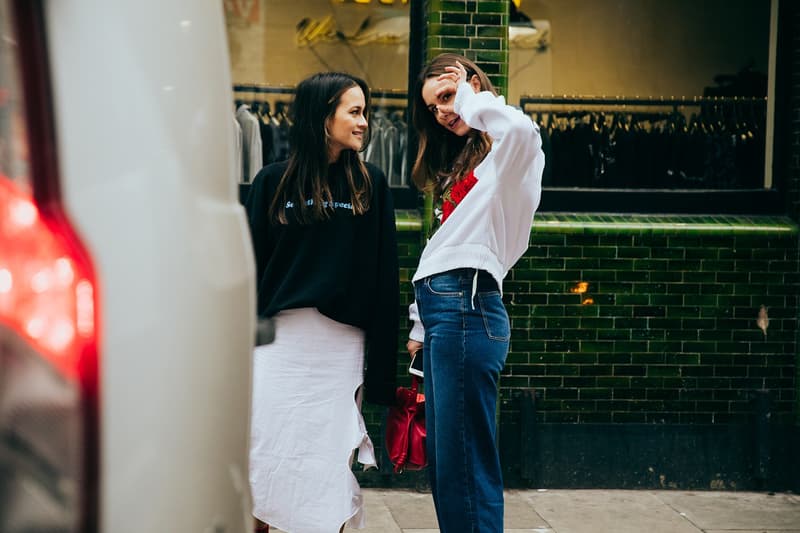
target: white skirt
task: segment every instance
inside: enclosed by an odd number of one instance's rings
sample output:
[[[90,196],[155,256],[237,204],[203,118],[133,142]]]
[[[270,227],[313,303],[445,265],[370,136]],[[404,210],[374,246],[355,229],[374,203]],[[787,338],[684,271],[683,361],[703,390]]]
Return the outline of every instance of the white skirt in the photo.
[[[358,448],[358,461],[367,467],[375,466],[374,451],[360,411],[360,387],[363,380],[364,332],[358,328],[331,320],[312,308],[286,310],[275,315],[275,341],[268,345],[256,347],[254,354],[250,458],[250,482],[254,506],[253,515],[264,522],[289,533],[337,533],[343,524],[359,529],[364,527],[361,490],[351,469],[353,451]]]

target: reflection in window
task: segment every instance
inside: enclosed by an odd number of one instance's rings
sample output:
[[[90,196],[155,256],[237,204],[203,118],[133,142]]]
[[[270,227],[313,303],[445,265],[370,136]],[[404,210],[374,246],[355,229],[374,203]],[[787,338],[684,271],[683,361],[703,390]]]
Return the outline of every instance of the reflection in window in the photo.
[[[737,189],[762,187],[764,182],[764,161],[766,102],[764,98],[719,97],[690,100],[670,100],[563,98],[523,98],[519,102],[540,124],[547,161],[543,183],[547,186],[593,188],[658,189]]]
[[[409,2],[321,0],[263,0],[244,2],[230,0],[225,3],[236,109],[250,113],[260,122],[262,164],[284,159],[287,153],[286,136],[293,87],[307,76],[320,71],[342,71],[363,78],[372,90],[372,107],[370,120],[371,142],[364,154],[364,158],[382,168],[392,186],[406,186],[409,182],[405,156],[407,137],[406,96],[408,61]],[[241,181],[249,182],[246,171]]]
[[[767,75],[770,3],[757,0],[677,0],[665,3],[654,0],[513,0],[509,37],[509,96],[542,124],[547,160],[545,186],[558,187],[644,189],[747,189],[764,187]]]

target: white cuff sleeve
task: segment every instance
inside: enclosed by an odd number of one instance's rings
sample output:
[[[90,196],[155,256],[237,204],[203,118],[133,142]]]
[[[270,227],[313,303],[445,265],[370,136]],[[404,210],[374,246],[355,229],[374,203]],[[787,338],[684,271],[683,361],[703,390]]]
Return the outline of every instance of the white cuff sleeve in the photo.
[[[413,322],[413,326],[409,334],[409,339],[419,342],[424,343],[424,337],[425,331],[420,319],[416,301],[414,301],[409,307],[409,319]]]

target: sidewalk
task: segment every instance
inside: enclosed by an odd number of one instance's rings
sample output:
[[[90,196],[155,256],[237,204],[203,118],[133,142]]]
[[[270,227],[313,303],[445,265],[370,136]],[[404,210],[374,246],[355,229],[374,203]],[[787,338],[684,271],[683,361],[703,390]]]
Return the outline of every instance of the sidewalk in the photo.
[[[744,492],[590,490],[508,490],[505,501],[505,532],[510,533],[751,533],[800,533],[800,496],[786,493],[775,494]],[[389,489],[364,489],[367,528],[361,533],[438,533],[431,495],[407,490]]]

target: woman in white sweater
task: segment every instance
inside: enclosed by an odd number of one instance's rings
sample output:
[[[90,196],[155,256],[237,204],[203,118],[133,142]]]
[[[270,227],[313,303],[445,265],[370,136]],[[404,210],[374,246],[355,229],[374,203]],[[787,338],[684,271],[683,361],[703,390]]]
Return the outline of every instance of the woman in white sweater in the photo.
[[[520,110],[506,104],[503,96],[497,96],[486,74],[468,58],[453,54],[442,54],[433,59],[419,75],[412,120],[419,135],[419,148],[412,176],[418,188],[433,193],[439,226],[426,245],[413,280],[416,300],[409,309],[414,324],[407,347],[411,354],[424,347],[427,442],[430,480],[441,533],[501,533],[503,529],[503,484],[495,438],[495,414],[499,380],[510,342],[510,321],[501,299],[503,278],[528,247],[532,219],[540,199],[544,160],[538,126]]]

